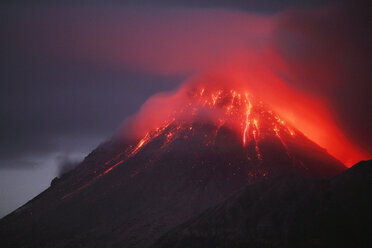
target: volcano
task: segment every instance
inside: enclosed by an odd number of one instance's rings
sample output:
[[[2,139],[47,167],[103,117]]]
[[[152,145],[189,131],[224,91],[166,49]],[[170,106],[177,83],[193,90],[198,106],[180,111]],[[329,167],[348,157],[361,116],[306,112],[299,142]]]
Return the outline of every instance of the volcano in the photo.
[[[84,159],[78,167],[59,178],[53,179],[51,187],[23,206],[1,220],[0,225],[1,241],[2,247],[136,247],[147,247],[169,230],[228,198],[235,192],[252,183],[264,181],[277,176],[290,174],[308,178],[324,178],[336,175],[347,169],[343,164],[305,136],[295,127],[289,124],[262,102],[247,92],[239,89],[216,89],[197,86],[181,91],[182,101],[168,103],[168,111],[160,116],[160,121],[151,121],[157,112],[146,113],[148,118],[137,118],[129,125],[124,125],[125,135],[122,129],[108,141],[100,145]],[[130,135],[135,128],[140,129],[139,135]]]

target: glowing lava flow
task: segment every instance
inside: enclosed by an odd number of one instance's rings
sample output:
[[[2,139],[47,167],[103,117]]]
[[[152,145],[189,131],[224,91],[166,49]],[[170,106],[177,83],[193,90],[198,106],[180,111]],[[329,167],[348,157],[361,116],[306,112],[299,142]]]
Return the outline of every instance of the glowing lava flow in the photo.
[[[87,187],[100,178],[105,175],[112,171],[115,168],[121,164],[122,164],[132,157],[138,153],[141,148],[151,140],[160,135],[171,123],[172,122],[167,122],[169,123],[165,123],[163,127],[159,128],[157,128],[151,132],[146,133],[146,134],[138,143],[135,147],[131,147],[126,151],[120,152],[115,158],[105,162],[105,165],[109,165],[114,162],[114,164],[95,177],[87,183],[81,186],[75,191],[69,193],[65,195],[61,198],[62,200]],[[125,158],[118,161],[116,160],[123,156],[125,157]]]
[[[245,147],[246,143],[246,135],[250,124],[249,117],[251,113],[252,105],[248,98],[248,94],[246,92],[245,97],[246,99],[245,100],[247,108],[246,112],[246,116],[245,127],[243,133],[243,144]]]
[[[125,159],[120,161],[116,163],[106,170],[101,174],[96,177],[98,178],[111,171],[116,167],[124,162],[138,153],[141,148],[153,139],[159,136],[172,122],[167,122],[169,123],[165,123],[163,127],[159,128],[157,128],[154,130],[150,132],[146,133],[146,134],[137,144],[133,149],[130,148],[126,153]],[[124,154],[122,153],[118,154],[120,155]],[[112,161],[113,160],[109,161],[112,162]],[[108,162],[104,163],[107,164],[107,163]]]
[[[219,113],[218,121],[242,133],[242,145],[246,147],[250,139],[253,139],[258,160],[262,159],[260,152],[259,145],[260,139],[273,134],[278,138],[287,150],[287,146],[281,137],[280,132],[284,132],[292,136],[296,135],[291,127],[290,127],[282,120],[259,101],[246,92],[242,93],[234,89],[228,90],[221,89],[213,90],[203,88],[200,90],[196,90],[196,93],[190,95],[194,96],[190,100],[195,104],[189,104],[192,106],[197,105],[206,106],[212,112],[214,111]],[[264,123],[265,128],[260,126],[259,123]],[[221,126],[218,122],[216,125]],[[211,120],[212,122],[217,120]],[[239,127],[242,129],[239,131]],[[223,113],[221,114],[221,109]]]
[[[213,146],[221,128],[226,127],[241,134],[241,144],[248,153],[252,147],[255,152],[256,157],[260,162],[263,158],[260,152],[260,141],[266,137],[275,138],[279,139],[288,154],[288,148],[282,136],[291,139],[295,137],[295,132],[282,120],[259,101],[244,91],[242,93],[234,89],[228,90],[222,89],[212,90],[203,88],[186,92],[187,96],[182,108],[173,110],[159,127],[154,127],[146,132],[142,138],[137,140],[136,145],[129,146],[125,151],[121,151],[112,159],[104,163],[104,170],[94,177],[87,183],[77,188],[78,191],[82,190],[103,176],[111,172],[117,167],[124,164],[128,160],[140,152],[148,144],[155,139],[159,137],[159,141],[162,142],[160,149],[164,149],[174,141],[178,137],[185,139],[193,135],[195,129],[194,124],[199,123],[210,123],[215,129],[211,135],[203,134],[204,144],[207,147]],[[77,191],[68,193],[62,197],[63,200]],[[133,174],[133,176],[137,175],[139,171]],[[250,161],[250,154],[248,158]]]
[[[123,160],[119,162],[118,162],[105,171],[104,172],[103,174],[107,174],[109,172],[117,166],[123,163],[125,161]]]
[[[143,145],[147,143],[150,139],[149,133],[146,133],[145,137],[141,139],[137,145],[130,154],[132,156],[136,154]]]

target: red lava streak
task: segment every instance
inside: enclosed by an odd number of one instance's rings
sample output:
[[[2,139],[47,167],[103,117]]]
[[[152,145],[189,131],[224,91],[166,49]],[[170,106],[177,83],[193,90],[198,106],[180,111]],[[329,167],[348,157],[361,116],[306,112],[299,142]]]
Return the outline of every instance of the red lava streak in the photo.
[[[260,68],[252,72],[251,78],[227,68],[223,74],[217,74],[213,71],[191,79],[186,83],[175,93],[160,93],[150,98],[143,106],[137,115],[124,125],[122,134],[139,139],[143,137],[133,152],[136,153],[151,137],[145,134],[164,127],[164,121],[169,123],[176,120],[191,123],[196,120],[211,122],[218,127],[222,123],[240,133],[243,147],[253,141],[258,158],[262,159],[260,152],[259,142],[263,137],[272,134],[278,138],[286,149],[287,146],[283,140],[284,135],[295,136],[298,131],[325,149],[333,156],[348,165],[368,157],[362,150],[352,144],[337,126],[334,118],[323,102],[293,90],[269,72],[261,74]],[[175,131],[167,137],[170,142],[177,136]],[[254,82],[256,76],[258,81]],[[233,76],[224,76],[228,74]]]
[[[185,86],[173,95],[169,95],[152,98],[146,103],[141,111],[124,126],[126,131],[127,138],[138,140],[112,159],[104,163],[104,170],[87,183],[81,186],[74,192],[69,193],[62,197],[62,200],[85,188],[103,176],[110,173],[120,165],[124,165],[127,160],[135,156],[148,144],[156,138],[162,143],[160,148],[166,151],[168,146],[178,138],[186,139],[199,130],[192,126],[202,123],[211,125],[215,130],[212,135],[206,133],[200,134],[203,139],[203,144],[207,147],[213,146],[222,126],[234,131],[240,136],[242,148],[247,151],[253,149],[247,156],[248,160],[256,159],[260,163],[264,158],[260,151],[260,141],[267,137],[276,137],[290,158],[290,154],[287,142],[296,139],[298,129],[285,121],[267,105],[249,93],[249,91],[241,87],[207,87],[201,84],[192,84]],[[142,170],[135,170],[130,177],[136,177]],[[135,136],[128,135],[130,133]]]
[[[107,174],[109,172],[114,168],[124,162],[125,161],[121,161],[115,164],[104,172],[103,174]]]
[[[149,127],[143,137],[131,152],[131,157],[135,154],[147,143],[162,132],[166,131],[166,140],[162,148],[174,140],[180,130],[184,128],[183,123],[192,123],[187,127],[191,132],[194,121],[205,121],[216,125],[216,136],[221,126],[225,125],[239,133],[240,133],[243,148],[250,142],[254,142],[257,158],[262,160],[259,147],[259,140],[270,135],[276,135],[282,142],[284,147],[286,147],[279,134],[291,136],[295,135],[293,129],[265,106],[262,101],[259,101],[244,90],[219,88],[217,89],[204,87],[192,86],[194,87],[181,89],[176,95],[176,99],[169,98],[174,101],[174,105],[168,105],[165,112],[161,112],[156,115],[146,115],[135,118],[134,132],[141,128],[141,124],[158,123],[158,118],[163,120],[158,127]],[[170,123],[177,123],[176,128],[169,130],[167,128]],[[210,140],[205,143],[207,147],[215,141]],[[151,107],[155,106],[151,104]]]

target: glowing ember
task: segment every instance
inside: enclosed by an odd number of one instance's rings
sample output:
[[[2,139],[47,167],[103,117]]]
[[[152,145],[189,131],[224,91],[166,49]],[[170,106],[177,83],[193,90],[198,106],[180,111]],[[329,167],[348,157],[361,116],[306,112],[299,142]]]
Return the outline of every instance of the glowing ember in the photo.
[[[121,161],[117,163],[112,166],[103,173],[103,174],[107,174],[109,172],[114,168],[124,162],[125,161]]]
[[[193,128],[193,123],[203,120],[216,126],[214,137],[210,138],[206,137],[205,146],[209,146],[214,144],[214,140],[217,136],[218,132],[223,125],[240,133],[242,138],[242,146],[246,147],[251,140],[254,144],[257,159],[262,160],[262,156],[260,152],[259,141],[267,136],[276,136],[287,150],[287,146],[281,137],[283,135],[295,136],[295,132],[281,119],[270,110],[260,101],[251,96],[245,91],[241,92],[234,89],[229,90],[223,89],[210,89],[203,87],[201,88],[195,88],[186,92],[186,100],[179,109],[173,109],[167,117],[170,121],[165,122],[164,126],[157,127],[147,131],[143,138],[140,139],[134,149],[129,152],[128,156],[133,156],[145,145],[163,133],[165,138],[161,148],[165,148],[169,144],[178,137],[180,132],[184,132],[180,137],[188,138]],[[172,122],[172,127],[169,126]]]
[[[147,129],[143,136],[137,139],[133,144],[128,146],[124,151],[120,151],[114,158],[105,162],[102,170],[97,172],[89,182],[77,188],[77,191],[81,190],[88,186],[104,175],[111,173],[120,165],[124,166],[127,161],[141,152],[152,142],[161,150],[165,152],[169,152],[171,145],[179,138],[183,140],[200,135],[204,149],[211,150],[215,149],[216,141],[221,129],[230,130],[239,135],[236,144],[241,144],[241,149],[246,155],[247,162],[262,164],[266,154],[261,142],[267,140],[273,141],[278,140],[290,158],[290,154],[287,142],[294,142],[297,138],[299,133],[296,129],[289,125],[260,101],[247,93],[245,90],[241,91],[234,89],[211,89],[203,87],[190,89],[186,91],[180,105],[175,104],[175,107],[164,116],[162,121],[158,126]],[[144,170],[140,168],[134,171],[130,176],[131,178],[136,176]],[[211,132],[206,132],[199,128],[207,126]],[[69,193],[62,197],[63,200],[74,193]],[[141,124],[143,120],[135,122],[137,126]],[[209,161],[200,161],[203,165]],[[145,163],[144,168],[149,165]],[[232,166],[228,164],[225,166]]]
[[[287,150],[287,146],[281,136],[284,131],[292,137],[296,135],[285,122],[264,106],[262,102],[255,99],[246,92],[240,92],[234,89],[229,90],[221,89],[207,89],[203,87],[186,92],[188,96],[187,101],[180,109],[173,110],[166,121],[160,126],[147,131],[145,135],[141,138],[133,148],[128,150],[126,155],[127,159],[135,155],[147,144],[160,135],[164,135],[164,142],[161,148],[163,149],[183,133],[181,137],[187,138],[193,130],[193,123],[199,120],[202,114],[208,114],[206,121],[215,125],[216,129],[213,137],[205,136],[205,145],[209,146],[213,145],[217,136],[218,132],[223,125],[242,134],[242,146],[246,147],[249,141],[252,140],[256,153],[256,157],[262,161],[262,156],[260,152],[259,141],[267,136],[276,136]],[[125,161],[121,161],[113,165],[102,174],[105,174],[109,172],[118,165]],[[116,160],[106,162],[106,164],[110,164]],[[264,123],[264,127],[259,125]]]
[[[141,139],[135,148],[131,153],[131,155],[132,155],[136,154],[141,147],[146,143],[148,142],[150,138],[148,133],[147,133],[144,138]]]

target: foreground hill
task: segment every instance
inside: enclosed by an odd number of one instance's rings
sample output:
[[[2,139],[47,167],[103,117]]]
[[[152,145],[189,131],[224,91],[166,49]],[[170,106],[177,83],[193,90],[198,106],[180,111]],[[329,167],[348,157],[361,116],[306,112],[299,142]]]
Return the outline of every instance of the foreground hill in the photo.
[[[251,184],[222,203],[205,211],[200,215],[188,221],[169,232],[157,241],[153,247],[159,248],[164,247],[201,247],[205,248],[212,247],[361,247],[372,247],[372,160],[360,162],[341,174],[329,179],[315,180],[291,175],[287,176],[282,176],[261,182]]]

